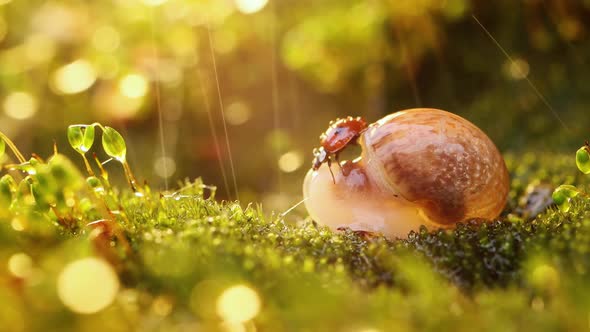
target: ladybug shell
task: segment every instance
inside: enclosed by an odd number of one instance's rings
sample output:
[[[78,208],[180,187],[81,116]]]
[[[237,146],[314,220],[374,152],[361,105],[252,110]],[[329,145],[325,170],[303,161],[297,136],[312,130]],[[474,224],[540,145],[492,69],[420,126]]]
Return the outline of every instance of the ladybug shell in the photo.
[[[336,153],[342,150],[350,143],[357,139],[362,131],[366,129],[367,125],[365,121],[360,118],[352,119],[354,118],[348,118],[344,119],[340,119],[330,125],[328,129],[320,137],[322,147],[330,154]]]

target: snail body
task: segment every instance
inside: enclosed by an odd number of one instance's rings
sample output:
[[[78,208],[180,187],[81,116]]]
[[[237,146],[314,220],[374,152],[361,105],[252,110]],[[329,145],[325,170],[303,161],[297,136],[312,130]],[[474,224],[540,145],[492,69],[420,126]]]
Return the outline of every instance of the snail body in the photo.
[[[346,161],[338,168],[314,166],[308,173],[304,181],[304,192],[306,208],[313,219],[334,229],[345,227],[358,231],[381,233],[390,238],[407,236],[409,231],[419,229],[422,224],[429,229],[453,227],[457,222],[473,219],[492,219],[497,217],[505,205],[509,187],[509,177],[503,158],[494,144],[481,130],[467,120],[449,112],[435,109],[412,109],[391,114],[368,126],[360,132],[356,141],[362,148],[361,156],[353,161]],[[336,174],[333,179],[330,173]]]

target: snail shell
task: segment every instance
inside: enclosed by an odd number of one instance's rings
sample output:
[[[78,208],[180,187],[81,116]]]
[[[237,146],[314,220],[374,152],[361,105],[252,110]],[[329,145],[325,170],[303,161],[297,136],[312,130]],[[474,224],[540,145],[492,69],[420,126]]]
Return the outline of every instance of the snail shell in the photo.
[[[304,182],[305,206],[313,219],[334,229],[346,227],[356,231],[380,232],[389,237],[405,237],[411,229],[417,231],[422,224],[430,229],[452,227],[455,223],[471,219],[492,219],[497,217],[505,205],[509,189],[509,176],[503,158],[494,144],[479,128],[457,115],[437,109],[412,109],[391,114],[372,124],[361,134],[358,141],[363,151],[360,158],[342,163],[342,172],[336,165],[331,168],[337,179],[334,183],[327,167],[309,171]]]

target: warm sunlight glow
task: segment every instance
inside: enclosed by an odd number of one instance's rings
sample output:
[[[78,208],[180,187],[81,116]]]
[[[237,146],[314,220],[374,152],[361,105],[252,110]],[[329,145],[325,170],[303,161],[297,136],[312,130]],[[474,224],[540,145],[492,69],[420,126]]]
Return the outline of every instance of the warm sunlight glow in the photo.
[[[144,99],[142,98],[131,98],[123,94],[121,90],[121,83],[111,86],[102,86],[93,97],[94,106],[101,116],[103,116],[109,119],[127,119],[135,117],[141,109]]]
[[[64,66],[60,68],[54,73],[53,80],[53,86],[57,91],[58,93],[69,94],[76,94],[85,91],[93,85],[96,79],[96,73],[92,65],[88,61],[80,59]]]
[[[111,265],[101,259],[91,257],[78,260],[71,263],[66,266],[58,277],[57,286],[58,295],[60,299],[66,307],[75,312],[85,314],[95,313],[105,308],[112,303],[119,290],[119,281],[117,276]]]
[[[540,288],[549,289],[556,289],[559,284],[560,280],[559,274],[555,268],[550,265],[545,264],[541,264],[535,268],[532,272],[531,279],[531,283],[536,286]]]
[[[37,64],[46,62],[52,59],[55,55],[57,46],[55,42],[50,38],[45,35],[41,34],[31,34],[27,39],[24,44],[24,52],[25,57],[33,63]]]
[[[15,276],[19,278],[26,278],[31,275],[33,268],[33,263],[31,258],[27,254],[23,253],[18,253],[11,256],[8,261],[8,270]]]
[[[300,152],[296,151],[290,151],[280,156],[278,163],[279,167],[282,171],[286,173],[290,173],[295,171],[301,167],[303,163],[303,156]]]
[[[144,4],[145,4],[149,6],[159,6],[167,2],[169,0],[142,0]]]
[[[122,94],[127,97],[132,99],[144,97],[147,93],[149,88],[147,79],[143,75],[139,74],[129,74],[122,78],[119,85],[119,88]]]
[[[505,65],[507,69],[508,76],[512,79],[517,80],[526,79],[529,74],[530,68],[528,62],[521,58],[517,58],[512,61],[508,61]]]
[[[102,26],[95,30],[94,34],[92,38],[92,43],[95,48],[100,51],[107,52],[113,52],[119,47],[120,43],[120,36],[117,30],[110,26]]]
[[[235,2],[237,9],[241,12],[245,14],[252,14],[257,12],[261,10],[267,5],[268,1],[269,0],[235,0]]]
[[[171,176],[175,173],[176,169],[176,165],[175,160],[169,157],[159,157],[161,158],[157,158],[154,164],[154,170],[157,175],[162,178],[167,178]]]
[[[229,124],[237,126],[245,123],[249,120],[251,116],[251,112],[249,108],[244,102],[237,101],[230,104],[227,108],[225,114],[225,118]]]
[[[226,289],[217,300],[217,313],[224,321],[234,323],[239,323],[248,321],[254,318],[259,313],[261,305],[260,299],[256,291],[244,285],[238,285]]]
[[[3,107],[5,114],[12,118],[19,120],[23,120],[29,118],[35,114],[37,110],[38,105],[36,100],[34,96],[27,92],[13,92],[6,97],[3,104]]]
[[[222,322],[220,325],[221,331],[228,332],[246,332],[247,330],[244,324],[236,322]]]
[[[11,227],[16,231],[21,231],[25,230],[25,224],[20,219],[16,218],[14,218],[11,222]]]

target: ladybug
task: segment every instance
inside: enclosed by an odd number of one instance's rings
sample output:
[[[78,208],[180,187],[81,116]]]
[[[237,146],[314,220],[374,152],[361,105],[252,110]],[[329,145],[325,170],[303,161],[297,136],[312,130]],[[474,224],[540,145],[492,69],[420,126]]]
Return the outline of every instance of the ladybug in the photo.
[[[321,147],[317,148],[313,150],[314,158],[312,168],[313,170],[317,170],[323,163],[327,163],[334,182],[335,184],[335,179],[330,166],[331,166],[332,158],[340,165],[338,158],[340,152],[346,148],[349,144],[356,144],[358,138],[367,127],[366,121],[360,117],[354,118],[350,116],[349,117],[330,122],[328,129],[320,136],[320,141]]]

